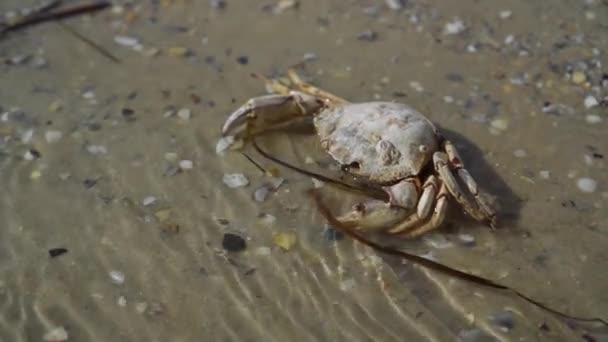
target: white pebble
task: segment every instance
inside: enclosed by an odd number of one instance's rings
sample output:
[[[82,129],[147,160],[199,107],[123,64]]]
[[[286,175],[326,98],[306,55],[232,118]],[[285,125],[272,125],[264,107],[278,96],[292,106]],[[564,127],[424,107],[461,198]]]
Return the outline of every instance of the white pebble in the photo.
[[[543,170],[539,171],[539,176],[544,179],[549,179],[550,175],[550,171],[546,170]]]
[[[580,190],[587,193],[591,193],[596,191],[597,187],[597,183],[594,179],[583,177],[584,178],[579,178],[577,181],[577,185]]]
[[[385,2],[388,8],[392,10],[401,10],[404,6],[404,0],[385,0]]]
[[[509,45],[514,42],[515,38],[513,35],[509,35],[505,38],[504,43],[505,45]]]
[[[87,91],[85,91],[82,95],[82,97],[86,99],[91,100],[95,98],[95,93],[91,90]]]
[[[506,119],[500,118],[492,121],[491,124],[492,127],[499,130],[504,131],[508,128],[508,122]]]
[[[270,193],[271,191],[268,184],[264,185],[263,185],[255,190],[254,195],[254,200],[257,202],[264,202]]]
[[[24,155],[24,159],[28,161],[31,161],[37,158],[36,157],[31,151],[32,150],[28,150]]]
[[[117,301],[117,304],[122,307],[125,307],[127,305],[127,301],[125,297],[124,296],[120,296]]]
[[[416,81],[412,81],[409,83],[410,87],[419,92],[425,91],[422,85],[418,82]]]
[[[107,150],[105,146],[99,145],[91,145],[87,146],[87,151],[92,154],[95,155],[106,154],[107,152]]]
[[[48,144],[53,143],[59,141],[62,137],[63,136],[62,132],[54,130],[50,130],[45,133],[45,138]]]
[[[348,291],[355,287],[355,280],[351,278],[345,280],[340,283],[340,289],[343,291]]]
[[[522,149],[518,149],[513,152],[514,156],[520,158],[526,157],[527,154],[525,150]]]
[[[509,19],[512,15],[512,11],[508,10],[503,10],[499,12],[499,17],[504,20],[505,19]]]
[[[148,206],[154,204],[157,200],[157,198],[153,196],[148,196],[143,199],[142,203],[144,206]]]
[[[234,173],[230,174],[224,174],[223,179],[224,184],[231,188],[236,188],[246,186],[249,184],[249,180],[246,177],[246,176],[241,173]]]
[[[276,217],[270,214],[263,213],[259,218],[259,223],[266,227],[272,226],[276,221]]]
[[[454,98],[451,96],[444,96],[443,99],[445,103],[452,103],[454,102]]]
[[[475,242],[475,238],[473,235],[467,234],[459,234],[458,237],[463,243],[467,244],[471,244]]]
[[[443,249],[448,248],[453,246],[453,243],[451,242],[446,238],[442,235],[436,235],[432,237],[428,236],[424,238],[425,243],[430,246],[437,249]]]
[[[592,95],[589,95],[585,97],[584,102],[584,107],[588,109],[599,105],[599,101]]]
[[[588,114],[585,119],[587,123],[592,124],[596,124],[601,122],[602,120],[600,116],[596,114]]]
[[[193,162],[190,160],[181,160],[179,163],[179,165],[180,169],[185,170],[191,170],[193,167]]]
[[[313,185],[314,188],[317,189],[323,187],[325,183],[324,182],[319,180],[315,178],[311,178]]]
[[[137,38],[126,36],[115,36],[114,39],[115,43],[116,43],[122,46],[131,47],[136,47],[134,46],[140,45],[138,40],[137,39]]]
[[[216,154],[219,155],[223,155],[225,151],[231,147],[234,144],[235,140],[234,136],[227,136],[219,139],[216,146]]]
[[[260,256],[267,256],[271,254],[271,250],[270,248],[265,246],[261,246],[256,249],[256,254]]]
[[[446,23],[445,28],[444,30],[445,34],[457,34],[463,32],[466,28],[464,22],[459,18],[457,17],[453,19],[453,21]]]
[[[139,302],[135,305],[136,311],[141,314],[142,314],[146,311],[148,307],[148,303],[144,302]]]
[[[32,129],[28,129],[21,135],[21,139],[22,143],[26,144],[30,142],[33,136],[34,130]]]
[[[69,337],[67,332],[64,327],[59,326],[61,327],[56,327],[46,333],[43,337],[44,341],[54,342],[63,341],[67,341]]]
[[[191,117],[191,110],[187,108],[182,108],[177,112],[177,116],[183,120],[189,120]]]
[[[119,285],[124,283],[125,279],[125,274],[120,271],[115,270],[111,270],[109,273],[111,279],[114,284],[118,284]]]

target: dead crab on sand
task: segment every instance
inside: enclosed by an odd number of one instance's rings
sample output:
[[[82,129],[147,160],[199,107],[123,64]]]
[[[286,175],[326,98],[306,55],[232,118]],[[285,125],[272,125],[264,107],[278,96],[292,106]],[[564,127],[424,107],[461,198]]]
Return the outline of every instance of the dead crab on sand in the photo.
[[[453,144],[442,137],[435,125],[423,115],[407,105],[393,102],[375,102],[353,103],[304,82],[291,68],[287,74],[296,91],[277,81],[266,80],[268,86],[275,94],[252,98],[230,115],[222,128],[222,136],[240,139],[250,137],[304,117],[312,117],[316,131],[325,150],[349,172],[381,187],[388,195],[388,202],[373,200],[356,205],[352,211],[342,216],[338,220],[348,225],[362,229],[384,229],[388,232],[408,238],[413,238],[439,227],[444,220],[449,197],[453,198],[476,220],[494,227],[495,213],[478,189],[477,183],[465,168]]]

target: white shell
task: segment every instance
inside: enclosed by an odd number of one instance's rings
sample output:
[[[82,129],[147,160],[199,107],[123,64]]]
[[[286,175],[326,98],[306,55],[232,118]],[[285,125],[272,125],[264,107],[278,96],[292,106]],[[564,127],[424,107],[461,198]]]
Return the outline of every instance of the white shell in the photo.
[[[354,174],[364,176],[375,182],[393,182],[409,176],[418,175],[423,168],[431,161],[433,153],[438,150],[439,145],[437,131],[434,125],[424,116],[405,104],[389,102],[367,102],[348,104],[335,107],[326,110],[315,117],[314,123],[321,140],[322,145],[332,157],[342,164],[352,166],[349,171]]]

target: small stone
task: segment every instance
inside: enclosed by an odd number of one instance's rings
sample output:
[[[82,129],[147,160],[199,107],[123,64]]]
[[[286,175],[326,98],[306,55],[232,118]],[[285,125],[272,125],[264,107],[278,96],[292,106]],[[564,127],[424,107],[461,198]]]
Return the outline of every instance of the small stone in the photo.
[[[458,237],[459,239],[463,244],[467,246],[471,246],[475,244],[475,238],[473,235],[467,234],[459,234]]]
[[[171,57],[182,58],[188,56],[191,52],[188,48],[184,47],[171,47],[167,50],[167,54]]]
[[[153,196],[148,196],[143,199],[142,204],[145,206],[149,206],[157,202],[157,198]]]
[[[550,175],[550,171],[546,170],[543,170],[539,171],[539,176],[544,179],[549,179]]]
[[[305,53],[302,58],[303,61],[306,62],[311,62],[317,60],[319,58],[317,54],[312,52],[308,52],[310,53]]]
[[[286,10],[294,8],[296,8],[299,6],[299,2],[295,0],[280,0],[274,8],[273,11],[274,14],[280,14]]]
[[[127,305],[127,301],[125,297],[124,296],[120,296],[117,301],[117,304],[122,307],[125,307]]]
[[[39,170],[33,170],[30,175],[30,179],[35,180],[39,179],[42,175],[41,171]]]
[[[395,11],[402,10],[405,5],[405,0],[385,0],[385,2],[388,8]]]
[[[264,213],[263,213],[258,216],[258,221],[261,225],[265,227],[269,227],[273,225],[276,221],[276,217],[270,214]]]
[[[516,149],[518,150],[515,150],[513,154],[514,154],[515,157],[520,158],[526,157],[527,154],[525,150],[521,149]]]
[[[274,244],[279,247],[285,251],[287,251],[291,249],[295,244],[297,239],[296,234],[292,232],[281,232],[274,234],[274,235],[272,239],[273,243]]]
[[[119,285],[123,284],[125,281],[125,275],[121,271],[115,270],[111,270],[109,273],[112,283]]]
[[[583,84],[586,80],[587,79],[585,74],[584,73],[579,71],[575,71],[572,75],[572,82],[578,85]]]
[[[181,108],[177,113],[177,115],[180,119],[185,120],[189,120],[191,117],[191,110],[187,108]]]
[[[122,46],[129,47],[136,47],[134,46],[140,45],[138,40],[136,38],[127,36],[115,36],[114,39],[115,43],[116,43]]]
[[[40,158],[41,155],[40,152],[34,149],[29,149],[24,155],[24,159],[30,161]]]
[[[577,185],[580,190],[586,193],[592,193],[596,191],[597,187],[597,182],[593,179],[585,177],[577,179]]]
[[[167,209],[162,209],[155,212],[154,214],[156,218],[159,222],[163,223],[168,221],[171,215],[171,209],[169,208],[165,208]]]
[[[508,122],[506,119],[502,118],[499,118],[494,120],[490,123],[491,127],[501,131],[504,131],[508,129]]]
[[[596,114],[590,114],[585,117],[585,121],[590,124],[597,124],[601,122],[602,120],[600,116]]]
[[[584,107],[588,109],[599,105],[599,101],[592,95],[589,95],[585,97],[584,102]]]
[[[238,58],[237,56],[237,60],[236,58],[238,64],[244,65],[248,64],[249,60],[247,56],[239,56]]]
[[[234,136],[227,136],[219,139],[216,145],[216,154],[221,156],[224,155],[225,151],[232,147],[235,143],[235,139]]]
[[[508,10],[503,10],[499,12],[499,18],[504,20],[507,19],[511,18],[512,14],[512,11]]]
[[[164,154],[165,161],[166,160],[170,162],[174,162],[177,161],[178,157],[178,154],[174,152],[168,152]]]
[[[507,332],[513,329],[515,325],[513,313],[509,311],[502,311],[500,312],[490,316],[490,320],[492,320],[499,328],[505,332]]]
[[[340,283],[340,289],[343,291],[349,291],[352,289],[353,289],[356,284],[354,279],[350,278],[345,280]]]
[[[45,133],[45,138],[48,144],[54,143],[58,141],[62,138],[63,135],[62,132],[54,130],[50,130]]]
[[[107,150],[105,146],[99,145],[88,145],[87,147],[87,151],[92,154],[95,155],[107,154]]]
[[[224,0],[210,0],[209,3],[210,7],[217,10],[223,10],[226,6],[226,1]]]
[[[140,315],[141,314],[145,313],[148,307],[148,303],[144,302],[139,302],[135,304],[136,313],[137,311]]]
[[[193,162],[190,160],[182,160],[179,162],[179,166],[181,170],[189,170],[193,169]]]
[[[255,254],[261,256],[267,256],[271,254],[271,250],[270,248],[265,246],[262,246],[257,248]]]
[[[43,339],[45,341],[52,342],[67,341],[69,337],[67,332],[65,328],[60,326],[61,327],[56,327],[44,334]]]
[[[239,235],[231,233],[225,233],[223,237],[222,244],[223,249],[230,252],[239,252],[245,250],[247,246],[245,239]]]
[[[362,32],[357,36],[357,38],[358,40],[371,42],[377,40],[378,36],[376,32],[371,30],[367,30]]]
[[[460,18],[456,17],[450,22],[446,23],[444,30],[445,35],[446,34],[453,35],[458,34],[462,32],[466,29],[466,27],[464,23]]]
[[[246,176],[240,173],[233,173],[231,174],[224,174],[223,179],[224,184],[225,184],[230,188],[235,188],[247,186],[249,184],[249,180],[246,177]]]
[[[454,102],[454,98],[451,96],[444,96],[443,99],[444,102],[447,103],[452,103]]]
[[[313,187],[316,189],[323,187],[325,184],[326,183],[322,181],[315,178],[311,178],[312,184],[313,182]]]
[[[60,100],[56,100],[50,104],[48,108],[49,112],[55,113],[61,110],[63,105],[62,106],[62,102]]]
[[[258,202],[263,202],[265,201],[272,190],[267,184],[265,184],[255,190],[253,196],[255,201]]]

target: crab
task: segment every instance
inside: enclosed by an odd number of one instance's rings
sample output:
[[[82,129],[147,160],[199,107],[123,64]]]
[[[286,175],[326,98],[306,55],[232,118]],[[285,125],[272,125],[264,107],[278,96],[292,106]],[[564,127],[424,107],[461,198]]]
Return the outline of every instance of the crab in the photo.
[[[355,205],[352,210],[337,218],[340,223],[363,230],[377,230],[407,238],[416,238],[441,226],[444,221],[450,197],[455,200],[472,218],[495,228],[495,212],[474,179],[465,167],[453,143],[445,139],[432,121],[408,105],[396,102],[351,102],[303,81],[294,69],[290,68],[287,73],[291,85],[261,76],[271,94],[250,99],[229,116],[221,129],[222,139],[244,142],[249,138],[283,126],[303,118],[311,118],[322,147],[347,172],[376,186],[386,193],[386,200],[371,199]]]

